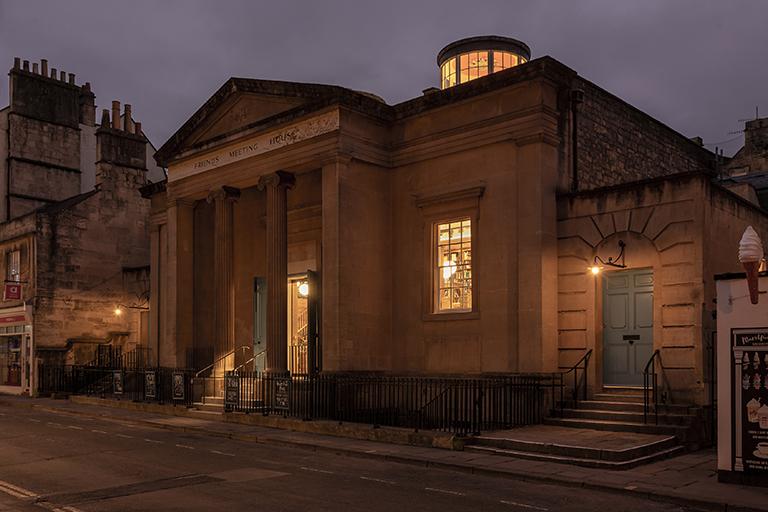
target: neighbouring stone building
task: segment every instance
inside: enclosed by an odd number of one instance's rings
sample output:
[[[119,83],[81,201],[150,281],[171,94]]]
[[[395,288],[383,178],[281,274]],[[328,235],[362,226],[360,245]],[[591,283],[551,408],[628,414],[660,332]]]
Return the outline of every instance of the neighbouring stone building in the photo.
[[[339,371],[474,375],[507,372],[550,372],[567,369],[592,349],[588,380],[591,393],[609,386],[642,386],[644,367],[656,350],[663,366],[664,400],[709,405],[709,346],[714,330],[714,274],[739,269],[734,247],[747,224],[768,236],[768,217],[759,205],[727,189],[719,179],[723,164],[716,155],[547,56],[531,60],[529,47],[506,37],[464,39],[445,48],[438,58],[442,88],[393,106],[373,95],[336,86],[231,78],[156,152],[157,163],[168,167],[168,180],[143,189],[151,201],[151,346],[158,346],[162,365],[203,368],[214,363],[214,372],[241,368],[278,372]]]
[[[146,163],[150,148],[139,124],[132,121],[130,104],[121,114],[119,102],[112,102],[112,120],[106,111],[97,125],[95,98],[89,83],[77,86],[74,75],[48,68],[47,61],[31,64],[16,59],[10,73],[10,105],[0,111],[0,264],[0,271],[5,276],[3,297],[0,303],[0,385],[14,391],[31,391],[36,365],[39,361],[88,363],[97,356],[99,346],[111,346],[129,350],[148,336],[149,253],[147,220],[149,204],[139,195],[139,188],[151,181],[164,179],[164,169]]]

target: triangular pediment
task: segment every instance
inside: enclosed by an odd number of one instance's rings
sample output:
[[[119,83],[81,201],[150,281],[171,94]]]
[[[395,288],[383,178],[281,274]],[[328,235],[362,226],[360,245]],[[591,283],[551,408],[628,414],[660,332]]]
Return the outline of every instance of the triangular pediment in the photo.
[[[235,132],[257,122],[306,103],[306,99],[301,98],[273,96],[253,93],[238,93],[232,97],[209,115],[187,141],[187,145],[193,145]]]

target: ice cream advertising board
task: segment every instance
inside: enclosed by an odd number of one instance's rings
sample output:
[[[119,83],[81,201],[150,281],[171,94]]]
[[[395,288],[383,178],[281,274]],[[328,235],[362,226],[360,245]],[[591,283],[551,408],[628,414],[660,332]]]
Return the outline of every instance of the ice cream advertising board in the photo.
[[[758,472],[768,472],[768,328],[764,329],[735,329],[731,330],[733,343],[733,411],[735,439],[733,448],[734,458],[734,470],[753,473]]]

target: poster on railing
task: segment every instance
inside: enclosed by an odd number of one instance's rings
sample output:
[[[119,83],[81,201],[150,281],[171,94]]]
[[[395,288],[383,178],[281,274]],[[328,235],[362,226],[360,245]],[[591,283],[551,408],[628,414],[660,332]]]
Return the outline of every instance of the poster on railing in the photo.
[[[733,337],[734,373],[734,400],[733,400],[736,440],[734,448],[734,469],[738,471],[751,472],[768,472],[768,329],[734,329],[732,333]]]
[[[172,372],[172,400],[185,400],[185,381],[183,372]]]
[[[225,375],[225,408],[230,411],[238,405],[240,393],[240,384],[238,376],[232,375]]]
[[[273,409],[278,410],[289,410],[289,398],[290,378],[277,377],[273,379]]]
[[[113,393],[116,395],[122,395],[124,390],[123,381],[123,373],[121,370],[113,371]]]
[[[156,398],[156,375],[155,371],[145,371],[145,399],[152,399]]]

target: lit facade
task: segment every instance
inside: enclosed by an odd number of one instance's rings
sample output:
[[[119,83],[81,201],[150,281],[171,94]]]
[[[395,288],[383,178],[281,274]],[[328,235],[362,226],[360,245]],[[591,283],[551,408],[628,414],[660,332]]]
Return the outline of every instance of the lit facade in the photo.
[[[547,57],[525,63],[531,53],[487,46],[489,38],[482,38],[483,49],[451,44],[438,61],[447,84],[454,78],[459,85],[391,106],[371,96],[339,87],[232,78],[157,152],[156,159],[169,170],[168,181],[143,189],[151,202],[152,277],[150,345],[158,346],[162,365],[201,369],[213,364],[218,375],[227,370],[379,372],[433,374],[469,374],[566,370],[592,349],[589,387],[642,384],[642,369],[655,349],[663,355],[670,394],[679,402],[709,404],[707,344],[714,330],[711,275],[739,267],[728,246],[712,240],[737,240],[747,223],[768,232],[766,217],[759,207],[711,182],[715,155]],[[606,267],[593,274],[594,260],[614,257],[621,240],[626,246],[623,267]]]

